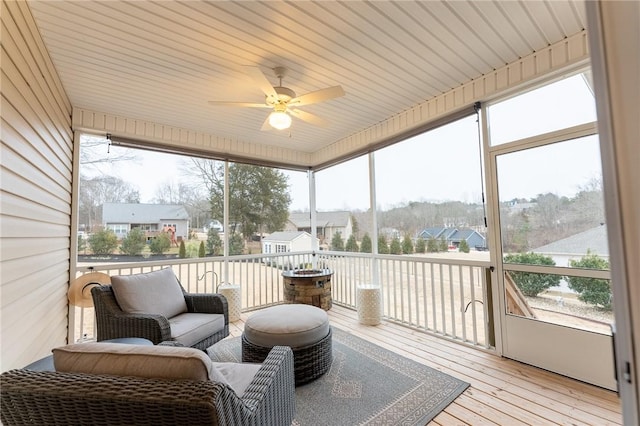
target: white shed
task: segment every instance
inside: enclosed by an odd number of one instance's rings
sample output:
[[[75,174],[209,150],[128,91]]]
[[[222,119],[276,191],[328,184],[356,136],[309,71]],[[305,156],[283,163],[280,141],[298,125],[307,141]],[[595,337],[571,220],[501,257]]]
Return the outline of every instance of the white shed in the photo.
[[[262,254],[268,254],[309,251],[313,249],[312,237],[308,232],[302,231],[283,231],[279,232],[275,232],[262,239]]]

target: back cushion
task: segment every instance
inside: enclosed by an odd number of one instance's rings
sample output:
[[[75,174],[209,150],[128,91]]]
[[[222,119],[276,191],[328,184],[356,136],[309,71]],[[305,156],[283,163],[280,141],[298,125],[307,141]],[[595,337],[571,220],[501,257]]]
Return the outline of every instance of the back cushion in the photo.
[[[160,270],[147,273],[116,276],[111,276],[111,284],[117,301],[123,311],[129,313],[145,313],[160,314],[168,318],[173,317],[181,313],[187,312],[187,307],[182,290],[174,273],[170,267]]]
[[[122,376],[132,376],[148,378],[175,379],[184,379],[198,381],[225,381],[223,376],[212,366],[212,362],[204,352],[193,348],[165,346],[133,345],[114,343],[91,342],[69,345],[53,349],[53,360],[56,371],[92,374],[100,374]]]

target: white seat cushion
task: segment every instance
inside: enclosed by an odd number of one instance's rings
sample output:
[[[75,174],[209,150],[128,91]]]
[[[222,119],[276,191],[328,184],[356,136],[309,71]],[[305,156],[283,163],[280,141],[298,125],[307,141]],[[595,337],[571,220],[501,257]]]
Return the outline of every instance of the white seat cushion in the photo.
[[[171,337],[180,343],[185,346],[192,346],[214,334],[224,329],[225,321],[223,314],[189,313],[182,313],[169,319],[171,331]]]
[[[295,348],[304,347],[319,341],[328,335],[330,328],[327,312],[322,309],[314,306],[302,304],[287,304],[267,308],[256,312],[249,317],[245,324],[244,333],[246,339],[254,345],[266,347],[272,347],[277,345],[288,346]]]
[[[170,318],[187,311],[187,305],[181,288],[175,274],[171,268],[165,268],[161,270],[138,274],[115,276],[111,277],[111,284],[116,300],[123,311],[127,313],[142,313],[159,314],[165,317]]]
[[[247,363],[215,362],[212,364],[215,371],[223,377],[225,381],[234,391],[239,397],[243,396],[247,388],[260,368],[262,364]]]

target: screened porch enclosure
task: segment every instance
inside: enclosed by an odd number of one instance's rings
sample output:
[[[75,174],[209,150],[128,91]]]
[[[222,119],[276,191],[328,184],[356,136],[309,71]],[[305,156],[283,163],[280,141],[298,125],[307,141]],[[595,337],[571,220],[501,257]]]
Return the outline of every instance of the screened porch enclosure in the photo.
[[[607,334],[612,318],[610,303],[592,303],[588,288],[578,292],[570,285],[571,265],[582,269],[580,259],[588,255],[602,257],[598,271],[579,273],[597,279],[608,279],[607,247],[598,142],[594,123],[595,113],[589,73],[587,69],[505,100],[494,102],[463,118],[454,115],[448,124],[445,119],[437,126],[375,151],[321,170],[304,172],[281,168],[274,171],[285,179],[290,211],[307,212],[302,230],[319,236],[306,250],[344,250],[335,245],[331,210],[350,216],[348,228],[340,228],[340,244],[354,243],[347,251],[388,254],[394,243],[399,251],[391,254],[419,255],[434,253],[490,262],[490,257],[507,259],[506,264],[531,263],[524,254],[530,252],[560,268],[553,271],[559,278],[535,293],[525,288],[525,295],[535,299],[524,301],[544,310],[537,315],[545,320]],[[248,165],[230,162],[226,170],[220,161],[123,148],[94,135],[86,153],[80,155],[90,164],[80,170],[94,170],[100,166],[92,158],[101,159],[107,149],[114,158],[99,173],[116,175],[128,183],[143,203],[159,199],[179,202],[175,194],[195,188],[215,188],[215,203],[209,205],[209,189],[199,192],[194,200],[184,201],[196,205],[191,222],[195,224],[221,218],[222,239],[216,254],[222,254],[222,240],[243,232],[246,242],[252,237],[261,238],[283,228],[266,229],[269,225],[246,224],[236,212],[243,208],[239,202],[252,192],[241,193],[235,188],[246,184],[233,177],[234,170]],[[97,208],[100,198],[85,201],[81,194],[80,228],[84,229],[95,214],[86,212]],[[196,256],[198,242],[209,238],[196,226],[193,231],[199,235],[189,247],[189,257]],[[224,197],[226,176],[231,173],[229,195],[230,215],[224,219]],[[571,249],[550,247],[555,240],[559,244],[572,239],[576,240]],[[385,279],[380,273],[369,275],[369,283],[377,283]],[[584,321],[564,321],[562,315],[584,316]],[[497,196],[488,198],[487,188],[491,191],[495,181],[498,186]],[[313,221],[309,205],[322,214]],[[265,247],[247,247],[243,253],[259,251]],[[281,222],[279,226],[295,231],[292,223]],[[260,221],[268,222],[269,211],[264,210]],[[574,111],[564,119],[559,112],[565,110]],[[544,103],[551,100],[554,108],[543,108]],[[281,244],[278,253],[292,250]],[[605,288],[600,298],[607,298],[606,283]],[[468,254],[461,250],[461,241],[466,247]],[[138,183],[143,193],[135,192]]]
[[[281,302],[281,269],[325,261],[336,270],[335,307],[330,316],[336,324],[410,357],[415,357],[471,379],[472,388],[435,423],[551,423],[620,424],[620,400],[626,422],[637,423],[636,339],[638,326],[633,309],[636,247],[635,129],[637,106],[623,87],[638,87],[634,70],[637,3],[560,1],[547,6],[496,2],[337,2],[334,10],[321,3],[256,3],[262,14],[236,2],[2,2],[3,46],[2,275],[2,369],[18,368],[66,343],[93,338],[93,312],[68,305],[67,292],[70,280],[95,268],[115,275],[171,266],[191,290],[211,292],[223,281],[243,283],[242,316],[233,333],[237,336],[250,312]],[[311,234],[318,234],[317,212],[342,210],[352,213],[360,228],[342,248],[334,230],[310,251],[274,253],[270,266],[245,238],[238,253],[228,202],[217,217],[191,216],[196,230],[218,218],[224,231],[216,256],[201,259],[192,246],[185,258],[121,263],[78,257],[93,251],[87,241],[100,222],[96,215],[81,223],[81,137],[110,138],[111,148],[126,147],[220,162],[225,168],[235,164],[268,168],[296,175],[306,188],[294,210],[309,212]],[[308,110],[330,120],[331,126],[317,128],[297,118],[288,136],[259,129],[265,118],[261,110],[206,110],[208,100],[249,100],[257,91],[239,81],[239,64],[252,64],[265,73],[282,64],[290,71],[284,82],[301,94],[341,83],[347,95]],[[381,326],[365,326],[356,322],[358,285],[379,286],[384,309]],[[538,105],[520,99],[568,80],[586,90]],[[468,124],[466,136],[447,135],[445,143],[454,153],[434,154],[440,144],[431,137],[457,123]],[[315,48],[296,49],[295,26],[262,27],[275,17],[306,27],[304,43]],[[611,327],[615,323],[620,397],[605,389],[615,389]],[[599,373],[595,381],[565,368],[570,365]],[[435,28],[432,17],[442,24],[441,39],[425,34]],[[123,240],[131,226],[116,224]],[[165,171],[142,169],[158,179]],[[360,27],[379,18],[386,25]],[[152,228],[149,221],[134,221],[135,226]],[[371,48],[353,49],[346,39]],[[562,387],[549,398],[544,389]],[[336,26],[310,37],[330,22]],[[468,25],[489,19],[494,25]],[[592,100],[598,100],[597,123]],[[454,189],[458,179],[467,189]]]
[[[197,290],[215,291],[218,286],[207,278],[242,286],[244,296],[242,310],[248,311],[284,302],[281,271],[285,269],[328,267],[334,272],[334,303],[356,310],[356,290],[362,286],[380,286],[384,319],[509,356],[508,328],[503,327],[514,316],[572,330],[603,335],[602,342],[610,338],[613,320],[605,233],[591,234],[591,228],[603,229],[604,213],[593,97],[587,69],[488,106],[475,105],[475,112],[461,119],[458,114],[421,133],[331,167],[305,173],[283,169],[272,170],[282,181],[277,192],[263,192],[262,198],[275,197],[265,205],[294,205],[309,215],[303,229],[319,238],[311,239],[306,250],[280,244],[282,249],[258,255],[263,246],[249,246],[251,240],[260,240],[274,231],[281,232],[291,223],[270,221],[279,213],[253,201],[240,176],[263,176],[268,167],[180,156],[176,163],[162,162],[164,173],[176,180],[181,172],[191,184],[207,189],[196,198],[199,212],[210,211],[213,215],[202,222],[222,218],[223,234],[207,235],[194,231],[188,239],[190,258],[198,257],[196,243],[209,247],[215,237],[219,248],[207,253],[220,256],[211,260],[178,260],[178,274]],[[604,359],[596,384],[614,389],[611,345],[600,343]],[[342,208],[350,223],[337,231],[324,222],[333,209]],[[541,104],[558,98],[557,110],[540,108],[541,117],[523,115],[535,103]],[[156,198],[174,192],[154,176],[150,180],[157,185]],[[136,183],[145,177],[134,168],[118,176]],[[571,253],[548,247],[572,239],[577,240]],[[82,323],[70,338],[77,340],[91,335]],[[86,257],[108,273],[121,267]],[[112,152],[123,157],[146,151],[123,150],[116,144]],[[574,110],[566,119],[557,118],[560,110]],[[188,184],[172,182],[182,191],[188,191]],[[120,273],[129,273],[144,266],[143,262]],[[246,217],[239,212],[248,205],[253,205]],[[530,363],[544,367],[546,363],[531,358]],[[592,380],[581,373],[571,373],[586,381]],[[266,191],[266,186],[256,185],[256,191]],[[543,337],[541,344],[554,344]],[[153,159],[145,166],[154,169]]]

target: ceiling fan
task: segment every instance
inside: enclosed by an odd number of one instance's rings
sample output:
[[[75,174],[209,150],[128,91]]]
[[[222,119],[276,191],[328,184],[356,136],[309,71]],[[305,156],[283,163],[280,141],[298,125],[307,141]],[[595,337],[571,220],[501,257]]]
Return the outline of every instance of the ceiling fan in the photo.
[[[276,66],[273,70],[279,81],[279,86],[273,86],[259,68],[254,66],[244,66],[245,72],[251,79],[265,94],[265,103],[214,101],[209,101],[210,105],[259,108],[269,108],[273,110],[263,124],[261,130],[267,130],[271,127],[280,130],[289,128],[292,120],[291,116],[295,117],[318,126],[328,126],[328,121],[315,115],[296,108],[325,101],[345,95],[345,93],[341,86],[334,86],[312,92],[299,96],[290,88],[282,86],[282,80],[286,74],[286,68]]]

